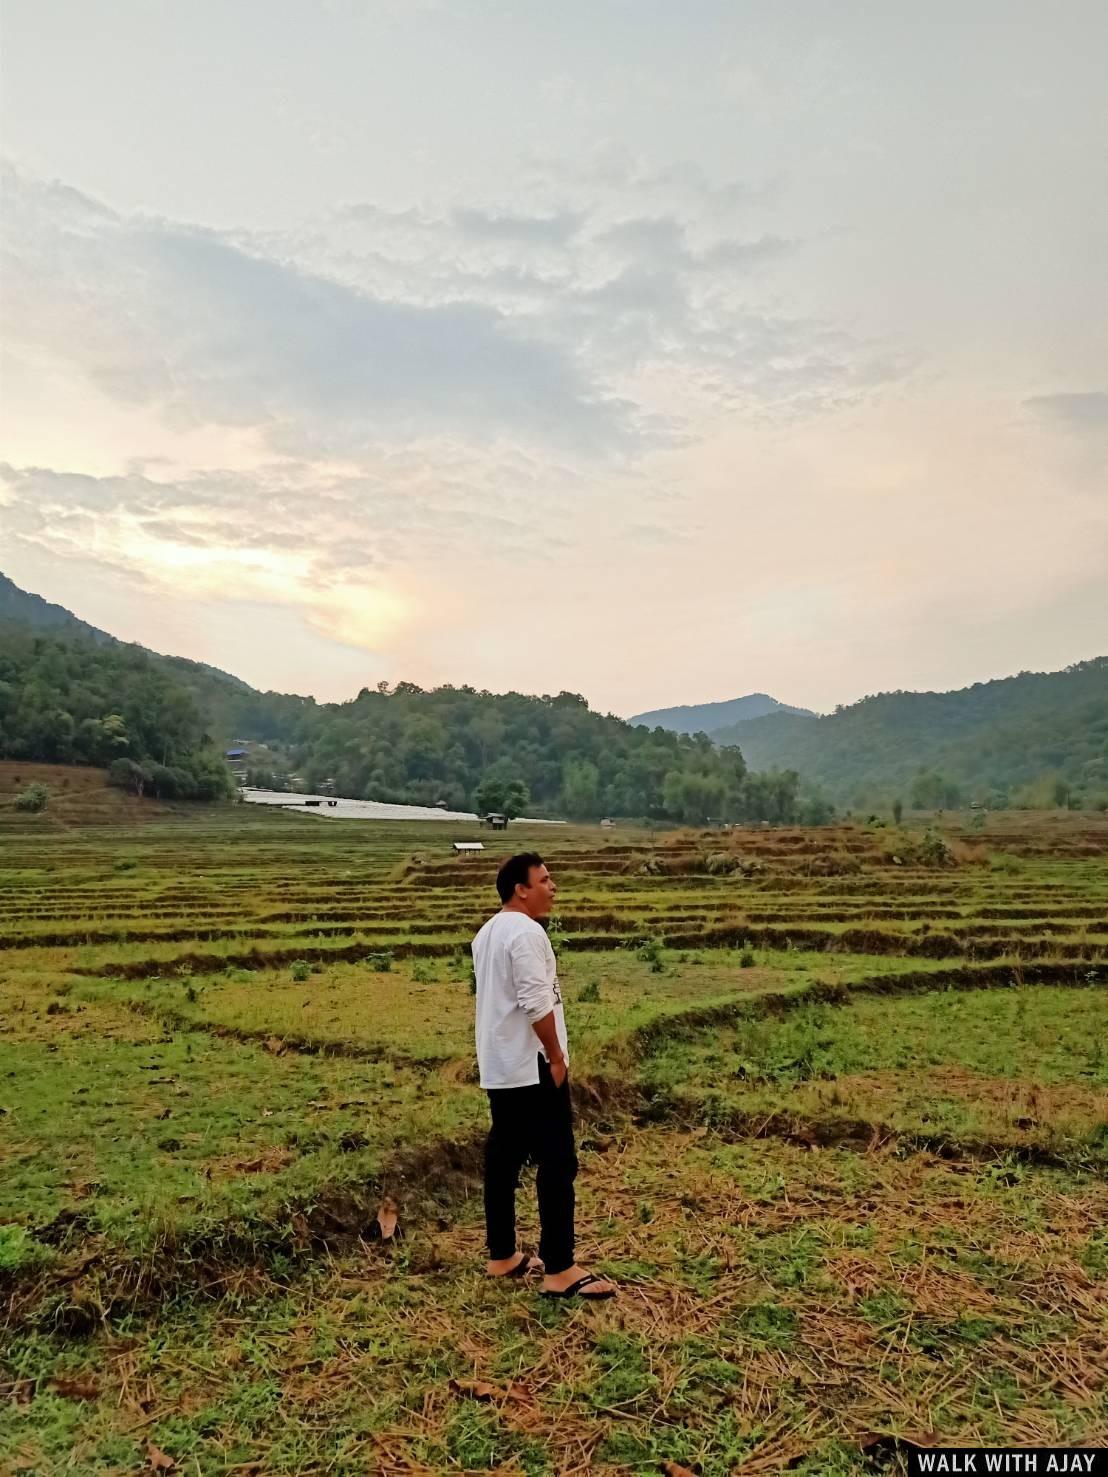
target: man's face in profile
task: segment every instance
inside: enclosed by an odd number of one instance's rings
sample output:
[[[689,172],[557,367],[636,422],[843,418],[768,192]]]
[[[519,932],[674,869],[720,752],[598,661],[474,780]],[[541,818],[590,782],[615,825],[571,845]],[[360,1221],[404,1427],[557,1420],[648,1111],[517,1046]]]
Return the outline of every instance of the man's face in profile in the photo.
[[[517,885],[517,895],[530,917],[538,921],[548,920],[553,907],[557,888],[546,866],[531,866],[527,886]]]

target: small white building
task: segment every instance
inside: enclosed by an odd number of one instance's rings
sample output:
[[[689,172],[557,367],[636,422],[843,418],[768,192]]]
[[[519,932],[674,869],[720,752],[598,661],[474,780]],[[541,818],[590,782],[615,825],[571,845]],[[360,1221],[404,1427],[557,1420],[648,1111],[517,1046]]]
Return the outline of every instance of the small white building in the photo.
[[[456,855],[468,855],[474,853],[478,853],[484,851],[484,844],[479,841],[457,841],[453,843],[453,850]]]

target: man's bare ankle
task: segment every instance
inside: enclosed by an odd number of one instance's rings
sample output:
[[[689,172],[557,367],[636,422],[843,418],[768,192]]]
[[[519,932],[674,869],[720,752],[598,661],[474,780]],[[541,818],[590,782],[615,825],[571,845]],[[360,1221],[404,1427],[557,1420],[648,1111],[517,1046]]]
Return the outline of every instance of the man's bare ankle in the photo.
[[[489,1259],[486,1265],[488,1272],[495,1274],[509,1270],[519,1261],[520,1253],[517,1249],[507,1257],[499,1259]]]

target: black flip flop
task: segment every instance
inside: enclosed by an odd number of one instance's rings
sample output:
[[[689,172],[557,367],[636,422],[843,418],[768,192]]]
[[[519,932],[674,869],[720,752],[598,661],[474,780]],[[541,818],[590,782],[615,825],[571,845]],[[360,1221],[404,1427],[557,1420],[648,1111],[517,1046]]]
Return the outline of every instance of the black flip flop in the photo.
[[[592,1294],[582,1293],[582,1289],[591,1284],[605,1280],[595,1274],[589,1273],[562,1291],[552,1290],[542,1290],[541,1297],[564,1299],[579,1296],[581,1300],[586,1302],[606,1300],[616,1296],[615,1288]]]
[[[506,1278],[518,1279],[524,1277],[532,1272],[538,1273],[544,1270],[541,1260],[525,1249],[522,1249],[522,1257],[515,1267],[504,1273],[494,1275],[492,1280],[500,1280]],[[533,1260],[537,1265],[532,1265]]]

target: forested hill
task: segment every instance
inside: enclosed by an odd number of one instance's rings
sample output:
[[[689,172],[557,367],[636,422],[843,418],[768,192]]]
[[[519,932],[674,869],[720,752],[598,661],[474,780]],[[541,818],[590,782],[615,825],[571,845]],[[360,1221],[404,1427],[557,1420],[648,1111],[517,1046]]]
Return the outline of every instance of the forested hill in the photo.
[[[197,796],[229,788],[229,773],[217,750],[242,739],[255,756],[255,780],[317,789],[329,780],[342,795],[463,808],[533,810],[584,819],[609,814],[693,822],[722,818],[783,821],[827,819],[830,810],[817,796],[802,796],[796,774],[748,774],[740,751],[674,733],[632,727],[617,717],[592,712],[583,698],[570,692],[552,696],[497,695],[460,686],[424,691],[410,682],[364,690],[346,704],[318,704],[311,698],[255,691],[235,678],[197,663],[162,656],[81,628],[75,619],[44,632],[41,620],[0,622],[0,757],[110,765],[119,782],[166,795]]]
[[[775,713],[713,733],[714,741],[738,743],[752,768],[776,765],[796,770],[822,787],[841,805],[919,804],[928,808],[975,799],[987,804],[1052,805],[1070,803],[1092,806],[1108,799],[1108,657],[1102,657],[1053,673],[1024,673],[946,693],[896,692],[875,695],[816,720]]]
[[[9,621],[51,632],[66,634],[80,634],[98,642],[112,643],[115,638],[81,620],[64,607],[47,601],[38,595],[23,590],[0,572],[0,622]]]
[[[138,647],[92,636],[79,629],[58,626],[63,635],[10,621],[0,621],[0,758],[107,767],[121,786],[170,798],[211,800],[228,796],[233,788],[229,771],[207,736],[205,716],[186,688],[172,674],[167,663]]]
[[[84,764],[111,768],[121,786],[170,798],[218,799],[234,792],[230,772],[214,742],[257,694],[237,678],[198,662],[158,655],[137,644],[129,644],[85,622],[65,608],[22,589],[0,573],[0,758]]]
[[[102,644],[119,645],[126,644],[107,632],[82,620],[66,608],[20,588],[8,577],[0,573],[0,622],[9,622],[59,636],[82,636]],[[203,703],[214,696],[206,682],[207,677],[229,684],[244,693],[253,691],[247,684],[230,674],[208,665],[187,659],[147,652],[156,661],[167,663],[175,670],[182,681]],[[134,648],[147,651],[145,647]]]

